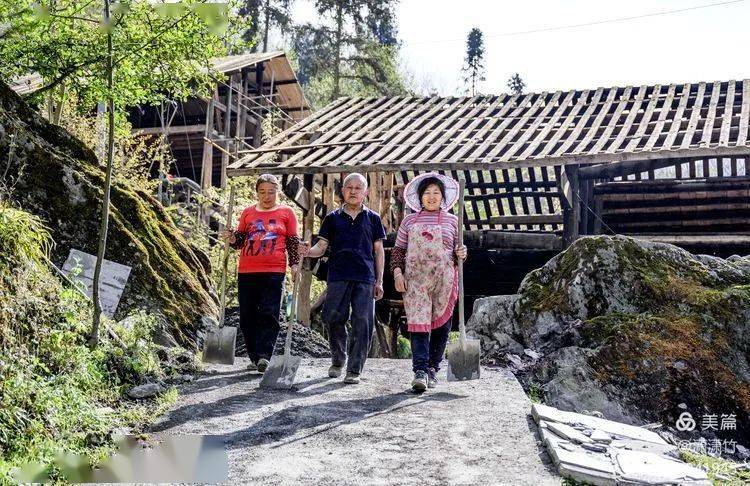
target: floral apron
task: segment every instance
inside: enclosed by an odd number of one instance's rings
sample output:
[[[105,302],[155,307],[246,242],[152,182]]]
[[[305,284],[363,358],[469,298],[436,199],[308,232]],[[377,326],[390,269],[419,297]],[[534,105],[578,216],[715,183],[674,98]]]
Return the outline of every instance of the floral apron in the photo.
[[[405,270],[407,289],[404,295],[404,304],[409,332],[428,332],[445,324],[452,314],[458,292],[457,273],[452,253],[444,247],[441,223],[442,210],[438,216],[438,224],[419,223],[419,214],[409,231]]]

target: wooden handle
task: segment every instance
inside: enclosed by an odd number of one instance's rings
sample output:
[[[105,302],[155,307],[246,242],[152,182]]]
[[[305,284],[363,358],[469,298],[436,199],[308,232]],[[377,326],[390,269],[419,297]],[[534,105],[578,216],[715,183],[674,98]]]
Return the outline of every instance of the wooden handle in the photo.
[[[292,306],[288,323],[287,324],[287,331],[285,340],[284,353],[285,357],[291,355],[292,335],[293,326],[296,321],[297,315],[298,298],[300,281],[299,274],[293,281]]]
[[[223,327],[225,320],[226,298],[226,284],[228,268],[229,252],[229,243],[227,239],[224,245],[224,255],[222,269],[220,296],[220,326]],[[235,190],[235,186],[230,186],[230,193],[227,212],[225,228],[232,228],[232,223],[234,206]]]
[[[458,265],[458,293],[459,315],[459,334],[460,344],[463,348],[466,338],[465,324],[464,317],[464,294],[463,271],[463,260],[458,258],[457,267]],[[457,215],[458,219],[458,244],[463,246],[464,228],[464,204],[465,180],[459,180],[459,195]]]

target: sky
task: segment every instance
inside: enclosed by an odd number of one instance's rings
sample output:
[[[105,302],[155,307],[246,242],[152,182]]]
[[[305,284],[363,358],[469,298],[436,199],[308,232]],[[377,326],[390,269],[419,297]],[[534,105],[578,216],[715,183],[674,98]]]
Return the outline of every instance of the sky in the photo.
[[[648,84],[663,84],[750,78],[750,57],[746,48],[750,45],[750,0],[631,0],[618,2],[611,0],[528,0],[511,2],[504,0],[400,0],[397,10],[402,67],[419,86],[436,91],[442,95],[462,94],[461,70],[466,50],[466,37],[471,28],[478,27],[485,36],[486,81],[479,86],[482,93],[500,93],[506,91],[506,81],[517,71],[527,84],[526,90],[532,92]],[[525,34],[507,35],[532,30],[554,28],[715,4],[722,5],[618,22]],[[315,14],[308,0],[302,0],[294,6],[294,17],[297,22],[314,19]]]

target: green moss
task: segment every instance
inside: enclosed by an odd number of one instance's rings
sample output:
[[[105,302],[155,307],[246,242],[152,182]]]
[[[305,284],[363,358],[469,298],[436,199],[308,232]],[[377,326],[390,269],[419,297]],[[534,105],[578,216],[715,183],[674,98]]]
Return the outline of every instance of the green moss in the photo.
[[[735,463],[719,458],[686,450],[681,450],[680,455],[681,459],[689,463],[704,469],[707,473],[710,480],[716,485],[745,485],[750,483],[750,471],[737,469]]]
[[[188,346],[194,345],[194,326],[203,315],[217,315],[219,310],[205,262],[188,243],[158,202],[148,194],[125,183],[118,183],[111,188],[111,213],[106,258],[133,267],[121,302],[119,319],[134,308],[147,308],[164,316],[179,343]],[[51,126],[31,110],[4,85],[0,85],[0,100],[5,108],[0,113],[0,125],[10,128],[29,140],[16,153],[8,173],[20,175],[11,198],[18,206],[39,216],[49,227],[56,245],[51,258],[61,267],[72,247],[95,255],[98,248],[100,213],[105,175],[94,154],[79,141],[60,128]],[[0,140],[0,152],[7,148],[8,138]]]

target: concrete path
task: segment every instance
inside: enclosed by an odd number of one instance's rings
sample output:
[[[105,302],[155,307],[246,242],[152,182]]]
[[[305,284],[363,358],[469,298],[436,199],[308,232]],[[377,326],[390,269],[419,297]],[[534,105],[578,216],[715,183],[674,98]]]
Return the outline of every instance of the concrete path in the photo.
[[[227,447],[229,459],[229,484],[303,484],[326,485],[349,484],[458,484],[559,485],[561,481],[538,440],[537,428],[530,415],[531,404],[513,375],[505,370],[484,369],[481,381],[447,384],[443,370],[439,387],[419,396],[410,391],[410,362],[405,360],[369,359],[360,385],[344,385],[340,379],[327,379],[328,359],[303,359],[294,391],[269,391],[258,389],[260,375],[245,371],[247,359],[239,359],[235,366],[210,365],[206,374],[183,388],[179,404],[152,428],[158,434],[219,434]]]

